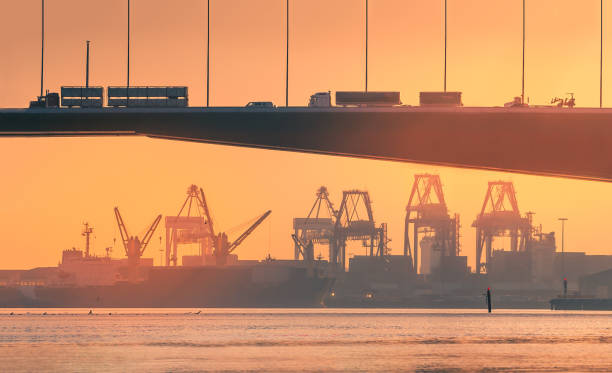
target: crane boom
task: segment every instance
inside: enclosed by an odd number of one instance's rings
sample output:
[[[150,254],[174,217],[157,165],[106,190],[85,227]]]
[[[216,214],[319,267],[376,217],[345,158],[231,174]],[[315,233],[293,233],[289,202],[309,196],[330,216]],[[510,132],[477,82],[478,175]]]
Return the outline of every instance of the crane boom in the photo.
[[[143,254],[146,248],[156,229],[160,221],[161,221],[162,216],[161,214],[156,217],[156,218],[151,225],[143,238],[141,242],[140,253],[140,257]]]
[[[128,251],[128,247],[129,235],[120,213],[118,207],[115,207],[114,210],[115,215],[120,233],[122,240],[122,242],[127,256]]]
[[[243,233],[234,241],[230,244],[228,250],[227,249],[227,254],[231,254],[253,231],[270,215],[272,211],[270,210],[269,210],[261,216]]]
[[[202,188],[200,188],[201,196],[201,200],[202,206],[204,210],[209,227],[211,236],[215,238],[215,235],[213,227],[213,221],[209,211],[205,196]]]

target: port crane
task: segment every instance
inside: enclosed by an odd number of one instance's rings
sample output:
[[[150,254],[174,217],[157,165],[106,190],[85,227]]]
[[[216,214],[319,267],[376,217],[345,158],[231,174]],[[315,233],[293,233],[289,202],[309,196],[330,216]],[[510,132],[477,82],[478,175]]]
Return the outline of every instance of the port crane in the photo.
[[[294,232],[292,236],[295,245],[294,252],[294,260],[300,260],[300,255],[303,260],[308,261],[314,260],[314,247],[317,243],[330,246],[330,258],[332,254],[331,247],[333,243],[334,230],[337,211],[336,212],[332,203],[329,198],[329,192],[325,186],[321,186],[316,193],[316,199],[309,212],[306,218],[294,218],[293,224]]]
[[[210,255],[213,248],[213,243],[215,235],[211,216],[203,189],[195,185],[190,185],[187,191],[187,196],[176,216],[165,216],[166,240],[166,265],[177,265],[178,249],[178,245],[199,244],[200,256]]]
[[[219,233],[215,238],[213,242],[214,246],[213,254],[216,259],[216,264],[222,266],[226,264],[228,256],[258,227],[271,213],[273,211],[269,210],[262,215],[233,242],[229,242],[228,236],[225,232]]]
[[[414,176],[414,181],[406,211],[404,235],[404,255],[412,257],[414,270],[419,274],[419,242],[420,236],[429,236],[433,242],[435,250],[439,252],[440,258],[459,255],[459,230],[460,224],[459,215],[450,216],[445,200],[441,181],[439,175],[425,174],[418,174]],[[412,233],[412,244],[410,239]]]
[[[511,252],[522,252],[527,250],[527,242],[531,233],[531,220],[529,216],[523,217],[520,213],[513,183],[504,181],[489,182],[484,202],[482,206],[481,211],[472,225],[476,230],[476,273],[480,273],[483,270],[490,274],[490,265],[493,252],[492,245],[495,237],[510,237]],[[485,252],[485,263],[482,262],[483,249]]]
[[[388,259],[389,251],[387,244],[390,240],[387,237],[387,227],[385,223],[381,224],[380,227],[376,227],[373,216],[372,205],[368,191],[353,190],[343,191],[343,198],[336,216],[332,245],[330,245],[330,263],[336,268],[344,270],[346,266],[346,249],[347,241],[361,241],[367,252],[369,247],[369,256],[377,256]]]
[[[162,215],[161,214],[157,216],[141,240],[136,236],[130,236],[117,206],[114,210],[115,215],[128,261],[129,266],[136,266],[139,264],[140,260],[161,219]]]

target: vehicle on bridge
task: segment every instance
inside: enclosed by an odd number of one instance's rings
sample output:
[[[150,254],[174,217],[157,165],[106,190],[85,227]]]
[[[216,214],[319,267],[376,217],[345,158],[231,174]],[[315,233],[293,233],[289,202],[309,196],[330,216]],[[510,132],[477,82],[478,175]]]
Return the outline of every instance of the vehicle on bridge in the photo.
[[[58,93],[51,93],[47,90],[46,95],[38,96],[36,101],[30,101],[29,108],[59,108],[59,97]]]
[[[172,107],[176,108],[188,106],[188,87],[184,86],[165,86],[155,87],[151,86],[139,87],[114,87],[110,86],[107,88],[108,106],[117,107],[136,107],[145,108],[168,107]]]
[[[420,106],[429,106],[452,107],[458,107],[463,106],[462,99],[462,92],[450,92],[420,92]]]
[[[71,86],[61,86],[61,106],[70,108],[74,107],[89,108],[101,108],[104,103],[103,93],[104,89],[103,87],[93,87]]]
[[[378,92],[348,91],[336,91],[336,105],[346,107],[346,106],[369,107],[385,107],[398,106],[402,104],[400,98],[400,92]]]
[[[504,107],[508,108],[519,107],[527,107],[529,106],[528,103],[524,103],[522,98],[521,96],[517,96],[513,98],[513,100],[504,104]]]
[[[308,106],[311,107],[330,107],[332,106],[331,95],[331,91],[327,91],[329,92],[319,92],[314,94],[310,96],[310,98]]]
[[[263,102],[249,102],[246,106],[246,108],[259,109],[264,109],[275,108],[275,104],[274,106],[273,102],[265,101],[266,102],[261,101]]]
[[[400,98],[400,92],[375,92],[353,91],[336,91],[336,106],[348,107],[389,107],[402,105]],[[326,92],[319,92],[312,95],[309,101],[309,107],[317,107],[321,108],[326,107],[332,107],[331,91]]]
[[[570,109],[575,107],[576,102],[575,101],[574,93],[566,93],[571,96],[569,97],[564,99],[562,98],[556,97],[551,100],[551,104],[561,108],[564,107],[570,108]]]

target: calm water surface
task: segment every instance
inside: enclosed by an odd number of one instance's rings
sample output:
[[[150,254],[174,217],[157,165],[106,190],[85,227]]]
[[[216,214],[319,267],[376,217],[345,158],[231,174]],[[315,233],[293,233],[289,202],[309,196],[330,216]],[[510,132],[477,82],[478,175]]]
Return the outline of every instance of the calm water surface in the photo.
[[[222,371],[411,371],[428,372],[461,371],[511,372],[612,371],[612,312],[496,311],[491,316],[480,310],[430,310],[280,309],[202,309],[200,313],[191,309],[94,309],[94,315],[88,315],[88,309],[0,309],[0,371],[14,372],[49,371],[159,372]]]

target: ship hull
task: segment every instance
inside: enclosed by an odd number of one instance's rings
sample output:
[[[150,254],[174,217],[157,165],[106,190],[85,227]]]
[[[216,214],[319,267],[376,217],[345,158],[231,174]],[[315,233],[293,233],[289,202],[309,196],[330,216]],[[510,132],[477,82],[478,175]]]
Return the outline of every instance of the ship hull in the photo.
[[[82,307],[86,308],[99,307],[128,307],[132,308],[157,307],[169,308],[182,307],[312,307],[321,306],[322,300],[334,281],[330,278],[311,273],[304,268],[280,267],[266,268],[265,266],[249,267],[171,267],[150,269],[147,280],[139,283],[124,282],[108,286],[56,287],[5,288],[0,291],[0,307]]]

